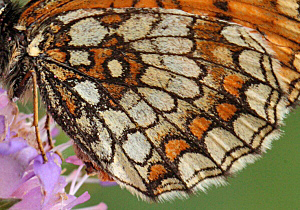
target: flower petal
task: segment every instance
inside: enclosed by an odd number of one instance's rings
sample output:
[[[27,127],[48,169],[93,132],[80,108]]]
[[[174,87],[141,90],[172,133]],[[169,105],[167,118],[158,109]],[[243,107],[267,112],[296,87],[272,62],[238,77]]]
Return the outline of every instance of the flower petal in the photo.
[[[112,181],[100,181],[100,185],[103,187],[109,187],[118,185],[116,182]]]
[[[43,159],[41,155],[37,156],[34,161],[33,167],[35,173],[39,179],[41,183],[41,184],[44,196],[45,194],[44,204],[46,204],[52,195],[56,184],[57,183],[60,176],[61,170],[61,165],[60,167],[61,161],[59,157],[59,156],[54,153],[50,152],[52,153],[46,153],[48,159],[48,163],[43,163]]]
[[[68,163],[71,163],[75,165],[83,165],[84,164],[77,156],[73,155],[74,156],[69,156],[68,159],[67,157],[65,161]]]
[[[42,207],[41,201],[43,200],[42,198],[42,194],[40,188],[41,187],[38,187],[34,188],[25,195],[22,197],[22,201],[14,205],[10,210],[11,210],[30,209],[31,210],[38,210],[42,209],[41,205]]]
[[[76,199],[63,208],[64,210],[71,209],[77,205],[78,205],[87,201],[90,199],[90,196],[87,191],[84,193]]]
[[[0,142],[1,142],[5,139],[7,131],[7,124],[5,118],[5,116],[4,115],[0,115]]]
[[[28,179],[23,179],[24,174],[28,166],[31,161],[37,154],[36,150],[28,146],[25,141],[13,140],[8,142],[7,141],[0,143],[0,172],[1,170],[0,177],[0,197],[7,197],[11,195],[18,187],[24,183]]]

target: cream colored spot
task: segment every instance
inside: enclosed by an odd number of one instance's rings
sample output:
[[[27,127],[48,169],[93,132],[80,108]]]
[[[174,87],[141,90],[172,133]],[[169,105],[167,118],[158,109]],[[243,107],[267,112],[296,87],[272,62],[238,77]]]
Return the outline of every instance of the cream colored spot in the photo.
[[[155,122],[156,118],[156,115],[152,108],[145,103],[144,101],[140,101],[136,106],[132,107],[129,111],[130,116],[134,119],[134,121],[138,123],[140,126],[145,127],[149,126],[150,125]]]
[[[114,159],[110,165],[108,166],[108,170],[119,180],[137,188],[141,190],[142,191],[146,191],[147,189],[140,176],[135,169],[132,164],[127,158],[124,154],[124,153],[118,144],[116,144],[115,149],[115,154]]]
[[[84,51],[78,51],[80,50],[74,51],[73,50],[68,52],[70,52],[70,59],[69,61],[72,66],[81,65],[81,64],[86,65],[90,65],[91,61],[89,59],[89,53]]]
[[[299,52],[295,54],[295,56],[293,64],[299,73],[300,71],[300,52]]]
[[[224,98],[224,96],[219,94],[218,92],[210,88],[203,86],[201,92],[202,97],[194,101],[195,106],[196,106],[202,110],[206,111],[204,112],[208,112],[214,107],[218,100],[219,101]],[[209,84],[208,82],[207,84]]]
[[[83,99],[89,103],[93,105],[95,105],[99,102],[100,98],[97,87],[96,87],[95,83],[91,82],[87,80],[86,81],[78,83],[74,88]]]
[[[158,147],[161,146],[161,143],[165,136],[169,135],[167,134],[172,134],[176,133],[176,128],[168,122],[161,118],[160,117],[158,124],[157,124],[153,127],[150,128],[146,130],[147,135],[154,144],[154,145]]]
[[[256,84],[251,86],[246,90],[245,94],[247,98],[247,103],[248,101],[249,105],[257,114],[266,119],[267,118],[265,108],[265,106],[268,102],[267,101],[272,90],[270,87],[263,84]]]
[[[99,21],[98,21],[93,18],[87,18],[77,22],[73,25],[72,25],[69,33],[71,37],[71,42],[70,40],[69,45],[78,46],[96,46],[101,43],[101,42],[105,36],[108,32],[108,31],[105,27],[101,25]]]
[[[249,47],[249,46],[241,37],[241,27],[240,27],[236,25],[234,26],[228,26],[224,28],[221,32],[222,35],[226,38],[228,42],[235,44],[239,45],[237,46],[242,46]]]
[[[186,26],[189,26],[193,19],[191,17],[181,16],[170,14],[166,15],[162,15],[161,18],[162,19],[157,26],[153,29],[151,34],[147,36],[187,36],[189,31],[189,28]]]
[[[230,65],[233,64],[232,52],[227,48],[226,47],[218,46],[212,51],[212,52],[214,56],[215,57],[216,57],[218,61],[222,64]]]
[[[142,52],[141,56],[144,63],[151,65],[158,68],[165,68],[165,67],[162,63],[162,56],[161,56],[157,54],[143,54]]]
[[[242,31],[243,37],[244,40],[248,43],[251,48],[253,48],[258,51],[264,53],[266,49],[267,52],[269,47],[266,43],[266,41],[263,37],[259,32],[252,29],[247,28],[243,28],[244,30]],[[263,46],[264,48],[261,47]]]
[[[121,25],[117,31],[117,34],[123,36],[124,40],[127,41],[134,40],[145,37],[149,32],[151,30],[153,22],[157,21],[153,14],[132,14],[132,17],[123,24]]]
[[[193,46],[193,42],[189,39],[188,38],[170,37],[160,37],[153,39],[153,42],[152,42],[157,48],[160,53],[170,53],[183,54],[191,52]]]
[[[178,166],[179,171],[183,180],[186,181],[186,182],[188,186],[196,183],[193,182],[193,176],[194,178],[196,172],[200,172],[198,173],[199,179],[197,176],[197,182],[198,184],[199,180],[204,179],[206,176],[205,172],[206,167],[207,168],[216,167],[216,165],[208,158],[201,154],[195,153],[185,153],[180,159]],[[201,172],[198,171],[202,171],[200,170],[205,170],[203,171]]]
[[[150,152],[151,146],[144,135],[139,132],[137,132],[133,134],[128,134],[127,137],[128,140],[123,144],[123,147],[126,153],[129,157],[131,159],[137,162],[142,163],[146,160],[145,159]]]
[[[139,88],[138,90],[145,98],[151,105],[159,110],[164,111],[169,111],[174,108],[175,104],[174,105],[174,100],[170,95],[165,92],[159,90],[148,88]]]
[[[252,138],[253,138],[255,133],[264,126],[266,125],[266,122],[249,114],[241,114],[234,122],[233,124],[235,133],[242,139],[248,143],[249,145],[251,142]]]
[[[122,133],[131,128],[134,128],[135,126],[124,112],[120,111],[110,110],[106,110],[108,111],[100,112],[99,111],[99,115],[103,117],[105,122],[111,131],[115,134],[117,138],[121,137]]]
[[[237,138],[229,132],[221,128],[215,128],[207,133],[207,135],[205,138],[205,143],[210,154],[219,165],[222,161],[227,152],[234,148],[239,146],[243,146],[243,143]]]
[[[244,46],[253,48],[260,52],[264,52],[264,49],[260,45],[265,46],[265,41],[262,36],[258,31],[253,30],[253,29],[237,25],[226,26],[225,29],[220,33],[230,42],[236,44],[240,46]]]
[[[117,60],[112,60],[107,63],[109,64],[107,64],[112,76],[113,77],[117,77],[121,76],[123,72],[123,68],[121,63]]]
[[[27,51],[28,55],[35,57],[39,55],[41,52],[41,51],[38,46],[44,39],[43,35],[41,33],[34,37],[34,38],[30,43],[28,47],[27,46]]]
[[[124,95],[120,102],[121,105],[127,110],[131,109],[132,107],[137,105],[139,100],[140,100],[140,98],[137,94],[130,90],[131,91],[127,91]]]
[[[176,178],[165,178],[160,182],[161,184],[153,190],[154,195],[158,195],[159,200],[170,200],[170,198],[178,197],[179,196],[181,198],[188,198],[188,194],[184,192],[184,189],[186,189],[186,185],[180,180]]]
[[[90,119],[86,116],[86,112],[84,110],[81,114],[81,117],[80,118],[76,118],[76,122],[77,122],[79,126],[80,124],[80,129],[87,133],[92,134],[92,128]]]
[[[177,104],[176,111],[171,112],[169,113],[165,113],[165,116],[173,123],[179,128],[183,131],[187,131],[187,128],[186,123],[188,119],[191,115],[191,113],[195,115],[200,114],[200,111],[194,106],[183,100],[178,99],[177,102]]]
[[[150,40],[137,40],[139,41],[130,42],[130,47],[137,51],[142,52],[156,52],[155,47]]]
[[[273,73],[274,69],[276,71],[277,69],[275,68],[281,68],[277,65],[273,65],[275,64],[273,63],[272,62],[273,66],[271,65],[270,61],[270,57],[266,55],[264,55],[263,58],[262,64],[263,64],[265,71],[266,76],[268,81],[272,87],[276,89],[277,87],[277,83]],[[276,59],[275,61],[277,61]]]
[[[127,110],[129,114],[134,120],[138,124],[143,127],[146,127],[155,122],[156,118],[156,115],[152,108],[143,101],[142,101],[138,95],[131,91],[128,91],[124,96],[122,100],[121,98],[120,104]]]
[[[151,67],[146,70],[146,71],[144,75],[142,76],[141,81],[151,86],[153,86],[163,88],[168,91],[172,92],[180,96],[181,97],[188,98],[192,98],[196,96],[200,93],[198,85],[194,81],[181,76],[177,75],[167,72]]]
[[[86,17],[90,17],[90,16],[103,14],[104,12],[103,10],[95,9],[90,9],[82,10],[84,9],[79,9],[77,10],[68,12],[68,13],[57,17],[57,19],[61,21],[65,24],[67,24],[74,20],[77,20]]]
[[[171,56],[165,55],[162,60],[167,69],[172,71],[172,72],[180,74],[184,76],[197,78],[202,71],[195,61],[192,60],[184,56]]]
[[[102,124],[99,120],[98,118],[94,118],[94,120],[92,121],[96,122],[97,134],[98,140],[91,142],[91,146],[94,152],[95,151],[97,155],[100,159],[106,158],[105,159],[109,160],[111,158],[112,152],[112,141],[106,128],[104,128]]]
[[[242,68],[243,69],[248,73],[254,77],[260,79],[261,81],[265,81],[265,78],[262,71],[262,67],[260,61],[261,57],[261,53],[249,50],[244,50],[239,56],[239,63]]]

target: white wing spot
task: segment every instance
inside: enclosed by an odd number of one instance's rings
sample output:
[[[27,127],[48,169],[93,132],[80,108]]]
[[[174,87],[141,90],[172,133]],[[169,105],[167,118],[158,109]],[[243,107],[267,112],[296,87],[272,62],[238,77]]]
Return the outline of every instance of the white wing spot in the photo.
[[[123,72],[123,68],[121,63],[117,60],[111,60],[113,61],[109,61],[107,65],[111,73],[112,78],[113,77],[117,77],[121,76]]]
[[[139,132],[135,132],[137,133],[127,135],[128,140],[123,144],[123,147],[125,151],[131,159],[137,162],[143,163],[145,160],[145,159],[149,153],[151,148],[151,146],[144,135]]]
[[[72,26],[71,25],[71,29],[69,33],[72,39],[69,43],[70,45],[77,46],[95,46],[101,43],[101,42],[105,36],[108,32],[108,30],[100,24],[101,23],[93,18],[87,18],[78,22]]]
[[[90,65],[91,62],[88,57],[89,57],[89,53],[84,51],[79,51],[80,50],[76,51],[69,51],[70,53],[70,57],[69,61],[72,66],[81,65],[81,64],[86,65]]]
[[[95,105],[99,102],[100,98],[100,96],[98,92],[98,90],[95,84],[87,80],[88,81],[81,82],[77,84],[74,88],[83,99],[89,103]]]

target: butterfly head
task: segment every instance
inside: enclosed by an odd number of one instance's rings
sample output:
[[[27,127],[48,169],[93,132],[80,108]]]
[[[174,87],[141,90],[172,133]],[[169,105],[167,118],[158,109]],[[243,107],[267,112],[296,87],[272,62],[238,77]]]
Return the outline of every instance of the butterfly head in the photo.
[[[17,30],[16,26],[23,7],[16,2],[12,2],[7,0],[0,0],[0,85],[1,85],[11,90],[10,94],[12,97],[17,95],[11,91],[16,89],[11,87],[16,85],[16,77],[20,77],[19,74],[21,69],[23,68],[19,61],[24,53],[21,53],[21,49],[25,42],[24,35]]]

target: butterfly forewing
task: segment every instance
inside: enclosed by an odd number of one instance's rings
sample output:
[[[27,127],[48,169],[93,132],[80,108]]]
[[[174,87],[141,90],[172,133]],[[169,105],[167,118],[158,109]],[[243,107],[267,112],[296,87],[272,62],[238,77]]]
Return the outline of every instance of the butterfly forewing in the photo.
[[[288,11],[282,4],[276,6],[254,1],[223,1],[212,4],[204,1],[155,1],[147,3],[143,1],[88,1],[66,1],[32,2],[20,17],[19,25],[26,28],[29,42],[26,49],[30,58],[35,65],[40,91],[48,110],[66,133],[72,137],[79,150],[84,154],[86,163],[90,162],[94,170],[103,171],[123,186],[146,200],[158,200],[185,196],[200,189],[204,190],[210,184],[225,184],[224,177],[242,168],[246,163],[254,161],[280,133],[278,129],[284,115],[299,98],[299,38],[299,15]],[[257,11],[247,15],[245,10]],[[242,6],[241,12],[235,8]],[[238,16],[243,10],[245,15]]]

